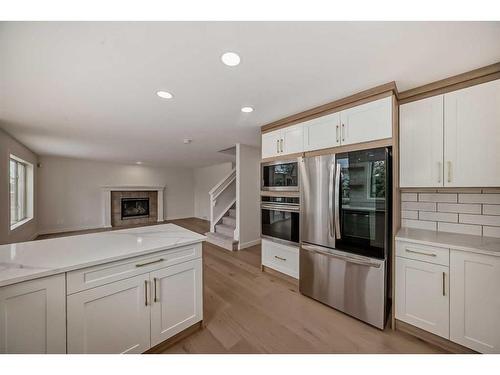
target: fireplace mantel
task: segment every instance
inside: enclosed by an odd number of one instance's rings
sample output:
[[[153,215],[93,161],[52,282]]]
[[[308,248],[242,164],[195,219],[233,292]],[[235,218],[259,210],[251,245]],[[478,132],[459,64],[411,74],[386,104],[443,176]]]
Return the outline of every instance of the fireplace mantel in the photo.
[[[104,227],[111,227],[111,191],[157,191],[158,195],[157,213],[157,218],[158,222],[159,222],[164,220],[163,200],[163,196],[166,186],[159,186],[151,185],[147,186],[141,185],[107,185],[101,186],[102,196],[102,218]]]

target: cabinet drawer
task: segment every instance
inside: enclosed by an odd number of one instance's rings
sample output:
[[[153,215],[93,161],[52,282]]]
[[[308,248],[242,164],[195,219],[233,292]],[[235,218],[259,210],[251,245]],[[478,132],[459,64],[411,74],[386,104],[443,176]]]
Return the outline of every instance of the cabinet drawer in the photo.
[[[405,258],[418,260],[430,263],[443,265],[448,266],[449,264],[449,249],[447,248],[438,247],[403,241],[396,241],[396,256]]]
[[[67,273],[67,295],[77,292],[131,277],[165,267],[201,257],[202,247],[202,243],[182,247],[131,258],[77,270]]]
[[[299,274],[299,251],[298,247],[281,244],[262,239],[262,263],[263,265],[283,273],[295,278],[298,278]]]

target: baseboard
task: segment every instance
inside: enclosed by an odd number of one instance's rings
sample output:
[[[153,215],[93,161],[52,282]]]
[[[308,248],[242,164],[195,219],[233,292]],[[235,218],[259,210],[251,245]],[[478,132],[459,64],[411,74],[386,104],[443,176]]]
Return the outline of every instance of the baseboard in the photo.
[[[47,229],[39,231],[38,234],[39,235],[54,234],[59,233],[70,232],[74,232],[88,230],[94,230],[106,228],[111,228],[111,226],[107,226],[102,225],[98,226],[79,226],[71,227],[59,228]]]
[[[164,352],[168,348],[172,346],[183,339],[200,330],[203,329],[203,321],[199,321],[201,322],[196,323],[170,338],[147,350],[144,354],[160,354]]]
[[[298,287],[299,285],[299,279],[297,279],[289,275],[288,275],[264,265],[261,265],[261,271],[267,273],[268,273],[274,276],[279,277],[293,284]]]
[[[35,232],[30,238],[29,241],[35,240],[40,234],[39,232]]]
[[[243,243],[239,243],[239,250],[240,250],[253,246],[257,245],[261,243],[261,239],[257,239],[257,240],[250,241]]]

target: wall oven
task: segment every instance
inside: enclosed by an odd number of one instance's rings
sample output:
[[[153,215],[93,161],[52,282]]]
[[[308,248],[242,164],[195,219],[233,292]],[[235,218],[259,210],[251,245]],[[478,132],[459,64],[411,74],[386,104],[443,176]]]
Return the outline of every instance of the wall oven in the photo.
[[[262,237],[279,242],[298,245],[299,241],[300,226],[299,222],[300,212],[300,208],[299,197],[285,197],[281,196],[277,197],[265,196],[261,196],[261,229]]]
[[[261,164],[261,190],[268,191],[299,191],[299,182],[298,159],[282,161],[276,161],[264,163]]]

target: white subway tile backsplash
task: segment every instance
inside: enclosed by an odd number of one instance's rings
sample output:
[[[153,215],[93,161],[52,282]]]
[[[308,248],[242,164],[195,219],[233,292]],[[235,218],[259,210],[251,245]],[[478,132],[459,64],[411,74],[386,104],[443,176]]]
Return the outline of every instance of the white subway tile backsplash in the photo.
[[[500,216],[486,215],[478,215],[464,214],[460,214],[459,217],[459,222],[462,223],[482,225],[496,226],[500,226]]]
[[[497,227],[483,226],[483,236],[490,237],[495,237],[500,238],[500,227]]]
[[[418,211],[412,211],[402,210],[401,215],[402,218],[405,219],[418,219]]]
[[[401,206],[403,210],[413,210],[432,211],[436,211],[436,203],[426,202],[403,202],[402,201]]]
[[[417,194],[415,193],[402,193],[401,196],[401,201],[412,202],[416,202],[417,200]]]
[[[485,205],[487,204],[483,205],[483,209],[482,213],[488,215],[500,215],[500,205]]]
[[[402,227],[431,230],[436,230],[436,222],[427,221],[423,221],[408,219],[402,219]]]
[[[437,223],[438,231],[445,232],[459,233],[462,234],[477,235],[482,236],[482,227],[479,225],[460,224],[454,223],[450,223],[440,222]]]
[[[458,197],[458,202],[461,203],[473,203],[496,204],[500,204],[500,194],[497,194],[494,193],[490,194],[459,194]]]
[[[468,213],[475,214],[481,214],[481,205],[479,204],[463,204],[443,203],[438,203],[437,206],[437,211],[442,212]]]
[[[433,212],[419,211],[419,215],[418,216],[419,220],[433,221],[444,222],[454,222],[454,223],[458,222],[458,215],[457,213],[453,213]]]
[[[452,203],[456,203],[457,201],[457,194],[440,193],[429,194],[431,193],[419,193],[418,196],[418,201],[421,202],[439,202]]]

